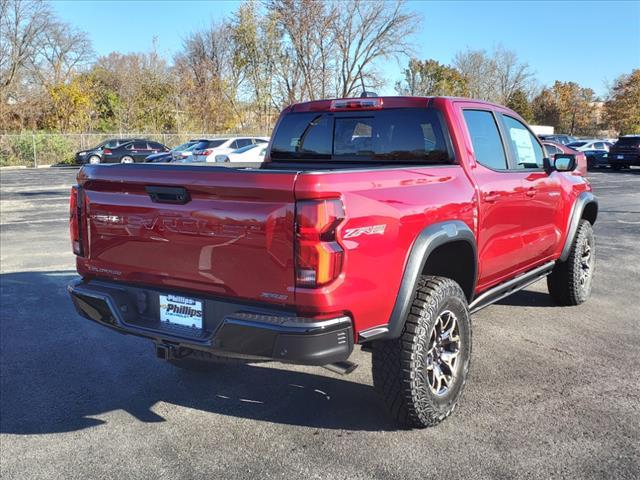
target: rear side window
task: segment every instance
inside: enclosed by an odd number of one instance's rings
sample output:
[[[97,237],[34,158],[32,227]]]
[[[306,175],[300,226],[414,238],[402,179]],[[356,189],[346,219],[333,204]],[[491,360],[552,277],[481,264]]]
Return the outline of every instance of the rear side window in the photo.
[[[502,170],[507,168],[506,156],[496,121],[492,112],[479,110],[464,110],[464,116],[471,139],[475,157],[478,162],[487,167],[498,170]]]
[[[282,119],[275,134],[271,150],[271,158],[275,160],[290,159],[324,159],[334,161],[357,162],[361,161],[402,162],[412,162],[428,164],[452,163],[453,157],[449,144],[448,133],[438,112],[433,109],[387,109],[385,110],[336,113],[330,112],[290,113]]]
[[[504,115],[503,118],[506,129],[506,135],[512,150],[515,163],[514,167],[517,169],[538,168],[542,168],[544,154],[542,148],[534,136],[521,122],[511,117]]]

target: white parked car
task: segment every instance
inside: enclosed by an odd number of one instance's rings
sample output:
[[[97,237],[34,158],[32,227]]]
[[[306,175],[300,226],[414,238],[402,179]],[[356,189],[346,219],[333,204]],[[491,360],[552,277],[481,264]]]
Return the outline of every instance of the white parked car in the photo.
[[[252,163],[264,161],[264,158],[267,148],[266,144],[261,143],[259,144],[254,144],[246,146],[226,154],[216,155],[215,158],[215,162],[223,163],[232,162],[245,162]]]
[[[575,150],[580,151],[599,151],[608,152],[610,147],[613,145],[605,141],[601,140],[582,140],[567,144],[566,146]]]
[[[201,141],[193,150],[193,155],[187,160],[195,162],[215,162],[216,155],[225,155],[244,147],[257,144],[266,146],[269,139],[264,137],[227,137]]]

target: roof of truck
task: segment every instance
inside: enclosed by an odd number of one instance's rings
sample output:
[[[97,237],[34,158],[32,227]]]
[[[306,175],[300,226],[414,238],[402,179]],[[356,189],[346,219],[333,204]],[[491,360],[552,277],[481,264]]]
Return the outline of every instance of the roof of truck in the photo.
[[[356,101],[381,100],[382,106],[376,108],[413,108],[428,107],[430,103],[437,100],[449,102],[460,101],[471,102],[499,108],[506,108],[497,104],[486,101],[462,97],[434,96],[430,97],[418,96],[383,96],[379,97],[355,97],[335,99],[327,99],[304,102],[293,104],[286,108],[284,111],[295,112],[327,111],[331,110],[332,103],[338,101]]]

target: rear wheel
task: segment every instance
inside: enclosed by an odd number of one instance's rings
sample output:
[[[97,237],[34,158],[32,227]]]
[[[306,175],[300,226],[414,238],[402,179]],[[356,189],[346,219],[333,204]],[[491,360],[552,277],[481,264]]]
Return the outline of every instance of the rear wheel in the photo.
[[[100,162],[100,157],[96,155],[94,155],[90,157],[88,161],[89,164],[99,164]]]
[[[572,245],[569,256],[566,261],[557,263],[547,280],[548,290],[553,299],[560,305],[577,305],[585,302],[591,292],[593,275],[595,268],[595,242],[591,224],[586,220],[581,220]]]
[[[382,397],[393,418],[403,426],[421,428],[437,425],[453,412],[461,396],[468,372],[471,350],[471,321],[466,299],[459,285],[451,279],[431,276],[421,276],[412,305],[400,338],[373,342],[372,362],[374,387]]]
[[[134,159],[130,156],[125,156],[121,158],[121,163],[125,164],[130,163],[134,163]]]

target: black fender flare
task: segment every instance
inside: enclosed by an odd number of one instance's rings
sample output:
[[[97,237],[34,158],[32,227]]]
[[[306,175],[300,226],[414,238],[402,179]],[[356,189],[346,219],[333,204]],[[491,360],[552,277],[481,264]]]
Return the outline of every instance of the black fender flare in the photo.
[[[582,219],[585,208],[590,204],[595,205],[595,214],[594,223],[598,213],[598,200],[592,192],[581,192],[574,203],[568,225],[568,232],[561,254],[560,261],[565,262],[569,256],[572,244],[576,234],[580,220]]]
[[[471,296],[475,288],[478,268],[477,261],[477,249],[475,236],[469,227],[464,222],[457,220],[452,220],[433,224],[423,229],[417,237],[412,246],[406,263],[404,272],[389,321],[387,325],[367,329],[359,334],[360,342],[366,342],[376,339],[388,339],[397,338],[401,335],[410,306],[413,301],[418,280],[431,253],[439,247],[448,243],[463,241],[468,243],[473,249],[474,264],[470,268],[474,268],[473,275],[473,285],[471,289]],[[471,301],[471,297],[466,300]]]

